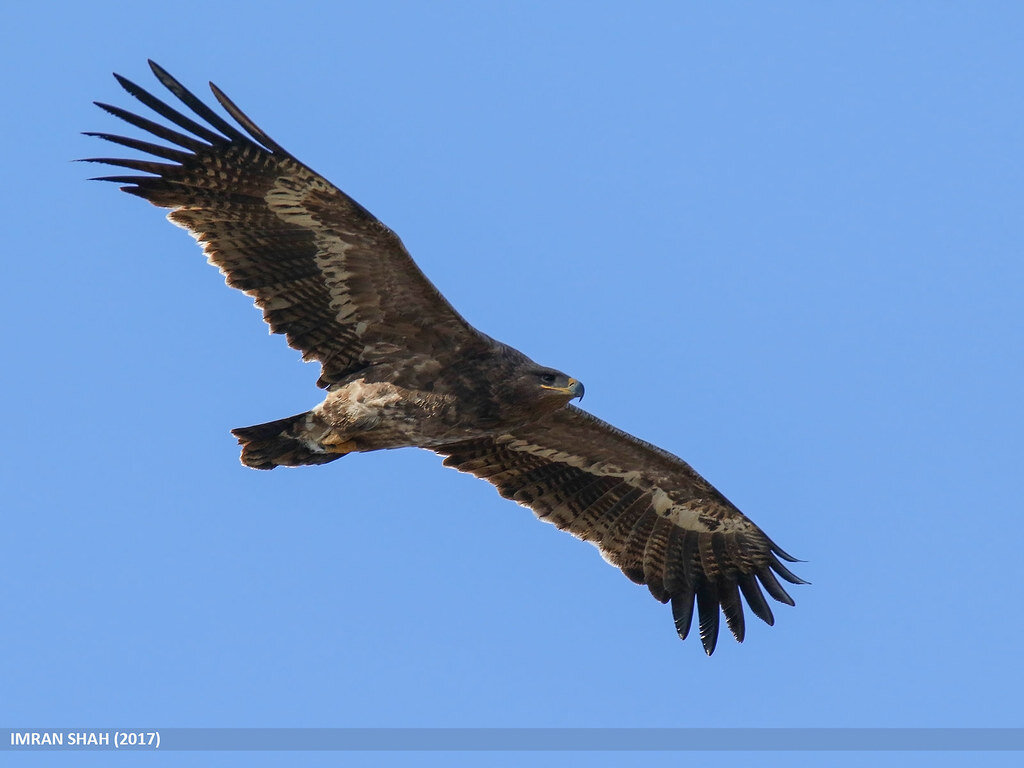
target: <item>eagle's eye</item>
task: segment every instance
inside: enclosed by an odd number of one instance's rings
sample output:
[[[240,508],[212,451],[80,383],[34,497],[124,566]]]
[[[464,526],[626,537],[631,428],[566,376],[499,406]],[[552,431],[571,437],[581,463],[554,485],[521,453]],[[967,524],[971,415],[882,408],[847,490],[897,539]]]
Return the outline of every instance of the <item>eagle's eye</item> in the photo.
[[[555,383],[557,377],[556,374],[550,373],[542,373],[540,376],[541,381],[547,385],[551,385]]]

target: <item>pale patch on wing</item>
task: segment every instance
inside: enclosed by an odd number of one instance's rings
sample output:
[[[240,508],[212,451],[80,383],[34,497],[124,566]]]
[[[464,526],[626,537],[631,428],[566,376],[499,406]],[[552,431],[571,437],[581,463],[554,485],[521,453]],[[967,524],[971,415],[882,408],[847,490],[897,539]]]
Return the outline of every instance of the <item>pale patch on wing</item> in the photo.
[[[293,176],[278,176],[270,190],[265,195],[266,202],[271,211],[284,222],[310,230],[316,230],[322,225],[314,217],[304,202],[307,195],[315,189],[328,194],[333,190],[324,180],[311,176],[307,173],[297,173]]]
[[[692,504],[680,504],[672,500],[668,494],[660,488],[656,488],[653,495],[653,506],[656,513],[682,528],[689,530],[705,532],[710,529],[700,520],[700,510]]]
[[[641,473],[636,470],[625,470],[608,461],[595,461],[577,454],[543,446],[508,435],[504,435],[496,438],[495,442],[511,450],[527,453],[554,462],[568,465],[595,475],[621,478],[631,484],[640,485]]]
[[[279,176],[266,195],[266,201],[271,211],[285,223],[303,228],[313,233],[317,248],[314,260],[329,290],[330,298],[329,306],[338,322],[351,328],[356,336],[361,338],[372,324],[384,322],[384,315],[380,308],[382,298],[378,295],[363,295],[360,302],[352,294],[351,281],[359,276],[359,271],[349,264],[349,258],[357,246],[345,239],[345,233],[337,232],[315,217],[306,202],[311,193],[317,192],[326,195],[336,194],[334,188],[323,179],[303,170],[292,176]]]

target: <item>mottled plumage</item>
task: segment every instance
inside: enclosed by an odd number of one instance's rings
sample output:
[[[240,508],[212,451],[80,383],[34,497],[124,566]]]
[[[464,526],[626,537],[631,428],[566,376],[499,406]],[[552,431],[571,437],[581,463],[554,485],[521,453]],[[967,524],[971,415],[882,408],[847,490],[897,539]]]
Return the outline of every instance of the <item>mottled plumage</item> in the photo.
[[[121,189],[170,210],[169,219],[191,231],[230,285],[251,295],[273,332],[282,333],[306,360],[322,364],[318,385],[328,390],[324,402],[309,412],[265,424],[233,430],[242,446],[242,462],[257,469],[325,463],[350,453],[408,446],[424,447],[445,457],[444,464],[487,480],[504,496],[532,509],[539,518],[598,546],[603,556],[662,602],[670,602],[678,634],[686,638],[696,604],[701,641],[708,655],[715,649],[721,613],[738,641],[745,635],[741,594],[755,615],[772,625],[773,616],[761,588],[777,601],[794,604],[776,577],[802,584],[779,560],[794,561],[704,479],[679,458],[626,434],[568,403],[583,394],[582,384],[473,329],[448,303],[418,269],[397,236],[360,205],[280,147],[211,84],[214,96],[238,126],[216,113],[151,61],[156,78],[207,125],[183,114],[123,77],[114,75],[129,93],[172,124],[173,128],[106,104],[99,107],[168,143],[163,145],[105,133],[89,133],[160,159],[92,158],[141,173],[101,177],[124,185]]]

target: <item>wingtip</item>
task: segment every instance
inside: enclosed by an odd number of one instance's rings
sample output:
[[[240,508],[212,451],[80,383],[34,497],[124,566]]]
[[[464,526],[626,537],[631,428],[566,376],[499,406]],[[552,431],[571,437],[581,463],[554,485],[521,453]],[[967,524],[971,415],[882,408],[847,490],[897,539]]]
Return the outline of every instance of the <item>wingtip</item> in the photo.
[[[178,81],[164,68],[152,59],[147,59],[147,62],[154,76],[167,88],[173,90],[172,86],[178,85]]]
[[[689,634],[692,622],[692,618],[694,609],[694,593],[692,589],[685,588],[680,593],[673,596],[671,600],[671,608],[674,624],[677,634],[681,640],[685,640]]]
[[[718,641],[720,626],[720,603],[716,585],[712,583],[706,583],[696,591],[699,635],[705,651],[709,656],[713,653]]]
[[[208,86],[214,95],[217,100],[223,104],[223,100],[227,98],[223,91],[212,81],[208,81]]]
[[[703,649],[707,656],[712,656],[716,648],[718,636],[717,635],[717,627],[714,632],[707,635],[701,634],[701,640]]]
[[[126,184],[134,184],[138,183],[138,177],[133,177],[112,175],[112,176],[91,177],[86,180],[93,181],[99,181]]]
[[[139,86],[127,77],[123,76],[118,73],[114,72],[113,75],[116,80],[123,90],[124,90],[131,95],[135,96],[138,91],[141,90]]]
[[[739,583],[740,589],[752,612],[769,626],[774,626],[774,616],[759,586],[756,577],[752,574],[748,573],[740,576]]]
[[[772,552],[780,557],[784,560],[791,563],[802,563],[807,562],[791,555],[780,547],[780,546],[773,541],[769,540],[770,544],[770,548]]]
[[[769,563],[769,567],[773,570],[786,581],[795,585],[805,585],[809,583],[793,573],[776,558],[772,557]]]

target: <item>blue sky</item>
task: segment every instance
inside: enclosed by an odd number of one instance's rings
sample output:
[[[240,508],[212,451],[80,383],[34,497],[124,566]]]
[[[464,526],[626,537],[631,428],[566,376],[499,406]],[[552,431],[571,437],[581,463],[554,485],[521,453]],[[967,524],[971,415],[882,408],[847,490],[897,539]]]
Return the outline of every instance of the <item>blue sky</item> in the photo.
[[[1021,726],[1023,338],[1021,237],[1022,8],[1012,3],[463,4],[180,4],[25,5],[7,11],[0,49],[5,84],[2,287],[5,340],[2,563],[5,629],[0,635],[0,722],[10,725],[305,726]],[[79,131],[122,131],[92,100],[133,106],[110,75],[113,70],[156,90],[144,61],[150,56],[199,93],[212,78],[277,141],[352,195],[398,232],[424,271],[475,326],[586,382],[587,410],[688,460],[786,549],[801,558],[795,608],[777,607],[775,628],[751,621],[742,646],[724,635],[713,659],[675,637],[669,611],[580,543],[422,451],[352,456],[327,466],[259,473],[241,467],[230,428],[283,417],[316,404],[315,369],[265,329],[247,298],[226,288],[189,237],[144,202],[87,179],[96,169],[68,161],[111,152]],[[287,763],[285,756],[218,755],[225,762]]]

